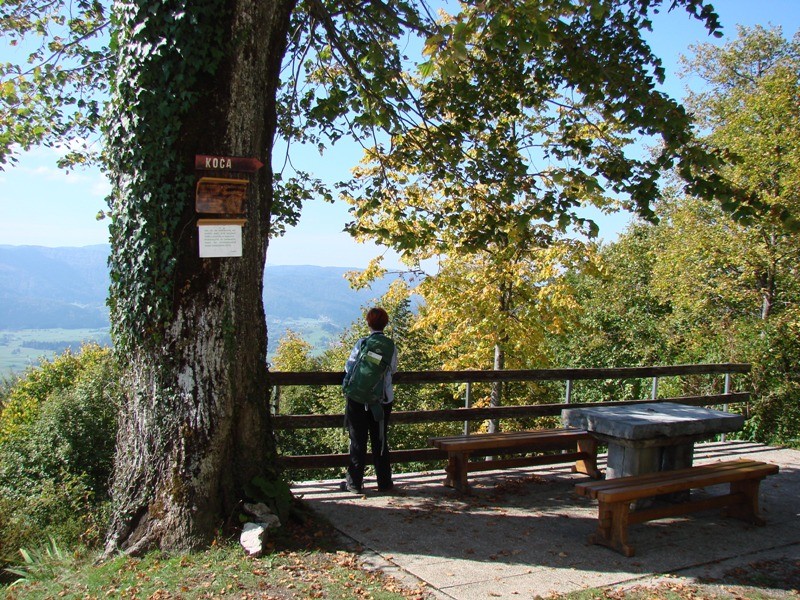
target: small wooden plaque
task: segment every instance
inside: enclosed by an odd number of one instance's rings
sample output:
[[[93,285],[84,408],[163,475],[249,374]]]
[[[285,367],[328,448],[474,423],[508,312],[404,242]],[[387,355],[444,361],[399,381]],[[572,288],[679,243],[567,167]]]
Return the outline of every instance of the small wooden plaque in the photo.
[[[246,197],[248,181],[243,179],[235,179],[203,177],[198,181],[196,191],[196,212],[204,214],[229,214],[234,215],[246,213]]]

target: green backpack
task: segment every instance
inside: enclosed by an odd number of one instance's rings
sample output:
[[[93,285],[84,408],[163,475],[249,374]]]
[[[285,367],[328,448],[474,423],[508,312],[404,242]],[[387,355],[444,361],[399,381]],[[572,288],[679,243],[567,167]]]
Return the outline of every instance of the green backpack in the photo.
[[[353,368],[345,377],[343,383],[343,391],[346,398],[379,409],[372,412],[382,414],[380,407],[381,403],[384,398],[384,378],[391,365],[395,349],[395,344],[391,339],[382,334],[372,334],[363,341]]]

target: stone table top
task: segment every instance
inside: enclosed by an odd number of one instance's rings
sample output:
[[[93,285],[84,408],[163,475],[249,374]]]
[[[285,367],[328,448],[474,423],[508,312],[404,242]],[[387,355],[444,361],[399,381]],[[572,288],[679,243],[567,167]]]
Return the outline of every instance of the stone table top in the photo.
[[[622,405],[567,409],[562,409],[562,421],[568,426],[582,428],[601,435],[628,440],[642,440],[662,438],[712,435],[718,433],[737,431],[744,426],[744,416],[701,407],[665,402],[657,402],[629,405]]]

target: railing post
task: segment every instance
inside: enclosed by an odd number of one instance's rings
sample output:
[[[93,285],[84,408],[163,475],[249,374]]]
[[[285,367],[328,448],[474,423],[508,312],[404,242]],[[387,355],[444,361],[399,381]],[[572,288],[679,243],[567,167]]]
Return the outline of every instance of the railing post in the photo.
[[[726,395],[731,393],[731,373],[726,373],[725,376],[724,392]],[[728,404],[724,404],[723,409],[726,413],[728,410]]]
[[[731,388],[731,373],[726,373],[725,376],[724,391],[725,395],[730,394]],[[729,405],[727,403],[723,405],[723,411],[728,413],[729,409]],[[724,442],[726,441],[726,434],[722,433],[721,437],[721,441]]]
[[[653,401],[657,400],[658,394],[659,377],[653,377],[652,387],[651,398]]]
[[[565,403],[567,404],[571,403],[572,391],[572,380],[567,379],[569,380],[566,380],[566,384]]]
[[[274,401],[271,406],[271,415],[275,415],[279,414],[280,410],[280,386],[274,385]]]
[[[471,408],[471,382],[466,382],[465,403],[465,408]],[[464,420],[464,435],[467,436],[470,434],[469,425],[469,420]]]

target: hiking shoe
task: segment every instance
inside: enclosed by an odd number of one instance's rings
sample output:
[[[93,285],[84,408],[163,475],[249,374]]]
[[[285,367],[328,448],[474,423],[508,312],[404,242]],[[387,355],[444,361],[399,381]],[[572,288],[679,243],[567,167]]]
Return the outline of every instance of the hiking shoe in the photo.
[[[359,494],[359,495],[363,494],[363,489],[352,485],[345,481],[341,481],[339,488],[342,491],[348,491],[354,494]]]
[[[394,490],[394,484],[392,483],[387,484],[389,485],[379,485],[377,489],[380,492],[388,493]]]

